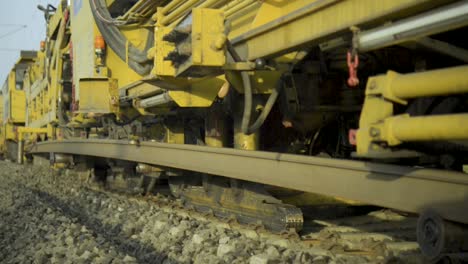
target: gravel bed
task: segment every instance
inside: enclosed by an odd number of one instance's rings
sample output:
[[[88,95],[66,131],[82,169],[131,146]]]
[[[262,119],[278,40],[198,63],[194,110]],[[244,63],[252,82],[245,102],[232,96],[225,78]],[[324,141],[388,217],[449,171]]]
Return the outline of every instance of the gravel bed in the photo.
[[[6,161],[0,161],[0,262],[5,263],[199,263],[203,264],[214,263],[343,263],[386,262],[384,256],[371,259],[367,256],[335,254],[321,248],[294,242],[275,235],[260,235],[254,231],[238,230],[227,227],[225,223],[191,216],[187,211],[160,205],[143,199],[129,199],[124,195],[101,193],[82,187],[76,178],[71,175],[54,173],[50,169],[29,165],[22,166]]]

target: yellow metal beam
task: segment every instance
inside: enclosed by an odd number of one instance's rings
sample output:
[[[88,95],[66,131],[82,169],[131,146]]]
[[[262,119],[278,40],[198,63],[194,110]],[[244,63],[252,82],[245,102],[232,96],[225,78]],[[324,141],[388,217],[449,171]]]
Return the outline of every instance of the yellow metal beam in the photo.
[[[286,53],[303,45],[308,44],[318,43],[326,38],[331,37],[347,30],[353,26],[360,26],[370,22],[375,23],[379,21],[383,22],[386,19],[392,19],[420,11],[423,8],[428,8],[443,4],[451,1],[411,0],[383,0],[379,1],[371,0],[311,0],[303,1],[304,5],[298,9],[261,26],[256,27],[245,33],[233,39],[232,42],[239,51],[246,50],[247,54],[243,54],[250,60],[262,57],[267,57]]]
[[[24,138],[24,134],[32,133],[35,134],[46,134],[50,131],[46,128],[42,128],[24,127],[18,127],[17,129],[18,137],[18,141],[22,141]]]

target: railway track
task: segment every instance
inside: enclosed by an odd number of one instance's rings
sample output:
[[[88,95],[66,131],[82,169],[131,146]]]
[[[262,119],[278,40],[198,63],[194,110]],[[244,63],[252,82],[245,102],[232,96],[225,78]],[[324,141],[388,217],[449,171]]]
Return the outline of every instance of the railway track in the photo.
[[[2,90],[4,98],[0,148],[7,157],[22,163],[25,157],[44,161],[72,183],[78,179],[98,190],[83,189],[86,194],[171,209],[170,214],[198,215],[200,221],[214,222],[234,230],[250,230],[258,238],[264,235],[286,242],[298,250],[313,249],[318,254],[294,256],[294,262],[341,261],[346,262],[422,260],[417,246],[428,261],[462,259],[468,248],[468,180],[466,176],[468,128],[466,100],[468,91],[466,42],[458,37],[466,34],[468,7],[466,1],[392,0],[381,4],[332,0],[279,1],[174,0],[170,1],[132,0],[116,1],[90,0],[86,1],[60,1],[58,6],[38,6],[47,21],[47,33],[38,52],[23,51],[10,72]],[[234,256],[240,246],[226,244],[231,239],[218,238],[208,244],[210,250],[217,246],[218,257],[232,254],[226,261],[265,263],[281,254],[276,247],[267,249],[269,257],[263,258],[260,248],[239,260]],[[94,226],[89,216],[102,213],[81,203],[77,207],[92,209],[85,217],[68,205],[69,197],[56,198],[52,187],[48,192],[27,186],[33,193],[27,202],[38,199],[83,220],[86,225]],[[317,194],[352,203],[295,204],[278,194],[282,191],[294,193]],[[161,239],[183,238],[194,227],[179,219],[163,226],[172,230]],[[183,242],[178,240],[169,247],[180,254]],[[97,224],[96,228],[113,242],[103,225]],[[164,189],[172,198],[154,194]],[[126,246],[127,235],[117,244]],[[287,262],[293,260],[287,256],[280,261]],[[199,262],[214,262],[209,258]]]
[[[468,178],[463,173],[356,161],[338,160],[304,156],[256,151],[250,151],[189,145],[179,145],[151,142],[140,142],[109,140],[68,140],[64,141],[50,141],[34,145],[30,152],[31,154],[48,153],[61,153],[101,157],[138,162],[222,176],[297,190],[347,198],[369,204],[415,213],[428,209],[434,210],[445,219],[468,224]]]
[[[147,165],[167,167],[228,177],[239,180],[271,185],[289,189],[347,198],[367,204],[389,208],[412,215],[405,217],[386,213],[363,215],[353,220],[353,214],[338,216],[328,221],[316,221],[320,216],[304,216],[305,220],[296,230],[305,229],[299,236],[307,243],[318,243],[328,250],[337,250],[342,253],[349,252],[358,256],[386,256],[399,255],[418,256],[417,249],[418,242],[423,245],[424,254],[434,260],[452,253],[459,253],[464,247],[464,238],[456,233],[464,234],[467,230],[462,225],[449,223],[451,227],[445,229],[445,222],[436,223],[436,238],[431,237],[434,219],[429,218],[421,224],[416,221],[418,213],[435,212],[438,217],[466,224],[468,220],[468,204],[465,200],[468,194],[468,179],[461,173],[355,161],[334,160],[302,156],[254,151],[245,151],[188,145],[179,145],[151,142],[103,140],[68,140],[64,141],[51,141],[35,145],[29,152],[34,155],[42,153],[55,153],[91,156],[129,161]],[[233,222],[249,223],[252,228],[252,221],[241,221],[246,215],[255,221],[255,203],[253,214],[246,213],[245,209],[228,209],[225,204],[218,205],[217,200],[212,201],[197,195],[189,196],[181,197],[185,204],[197,211]],[[258,226],[274,230],[277,223],[285,220],[272,220],[273,226],[261,218]],[[220,195],[226,196],[220,200],[231,200],[236,198],[221,190]],[[277,230],[286,229],[291,225],[286,221],[284,226],[279,226]],[[206,211],[202,203],[208,202],[213,204]],[[341,209],[330,207],[330,213]],[[358,207],[347,207],[352,211]],[[179,177],[169,177],[169,181]],[[275,215],[275,208],[270,215]],[[333,246],[326,246],[332,241]],[[236,217],[237,213],[243,217]]]
[[[27,176],[22,180],[25,188],[31,188],[32,192],[37,194],[37,199],[47,201],[59,199],[54,189],[61,190],[62,194],[72,200],[77,199],[78,204],[92,207],[101,200],[108,199],[113,199],[126,208],[133,204],[138,205],[145,204],[163,213],[172,214],[203,222],[208,222],[212,225],[233,232],[238,232],[242,236],[277,248],[281,256],[290,254],[297,263],[306,263],[311,261],[327,263],[331,261],[338,263],[402,263],[427,263],[427,259],[421,254],[416,238],[415,227],[418,219],[412,215],[372,206],[338,204],[307,206],[300,207],[304,213],[304,223],[302,231],[298,233],[293,232],[280,234],[273,233],[259,226],[249,226],[243,225],[229,219],[221,219],[209,214],[204,214],[184,207],[182,201],[168,195],[169,191],[161,189],[156,193],[143,195],[126,192],[115,192],[79,179],[80,174],[71,169],[54,171],[41,167],[28,165],[24,170]],[[39,180],[35,178],[40,170],[48,172],[48,176],[41,174],[44,178]],[[16,171],[23,169],[17,165],[11,164]],[[464,256],[451,256],[457,261]],[[89,215],[99,213],[91,211],[84,212]],[[116,209],[117,213],[121,211],[120,204]],[[88,208],[83,208],[79,210],[91,210]],[[40,183],[33,183],[33,179]],[[81,218],[78,213],[75,217]],[[71,204],[66,206],[75,206]]]
[[[59,172],[50,171],[54,176],[41,180],[54,185],[57,189],[62,190],[73,199],[79,199],[78,204],[94,204],[96,198],[89,197],[107,197],[129,206],[133,204],[148,204],[167,214],[173,214],[204,222],[208,222],[217,227],[234,232],[238,232],[249,239],[275,245],[280,252],[289,249],[299,262],[306,263],[312,260],[327,263],[332,260],[342,263],[384,262],[390,259],[402,260],[410,256],[420,263],[424,263],[424,258],[419,252],[413,239],[411,248],[394,247],[390,249],[386,248],[384,242],[407,243],[412,240],[405,240],[401,239],[403,230],[400,224],[406,218],[393,212],[376,208],[360,208],[333,206],[314,211],[324,215],[329,214],[322,220],[315,219],[313,214],[307,215],[303,231],[298,234],[294,233],[275,234],[259,226],[254,227],[240,224],[227,219],[221,219],[212,215],[204,214],[185,208],[180,200],[164,194],[144,195],[138,195],[121,192],[110,191],[95,185],[90,185],[85,181],[72,184],[72,181],[79,178],[73,170],[66,170]],[[68,206],[67,202],[58,202],[57,194],[50,190],[51,186],[41,191],[41,184],[38,189],[33,190],[38,200],[48,203],[58,204],[63,211]],[[374,229],[372,235],[369,235],[370,228],[379,224],[386,228],[387,234],[381,233],[383,229]],[[116,212],[127,210],[125,205],[116,207]],[[331,218],[330,213],[336,215],[336,211],[342,211],[337,218]],[[89,216],[94,213],[84,207],[80,209],[85,211]],[[79,213],[70,213],[75,217],[83,218]],[[356,226],[353,231],[351,226]],[[31,171],[37,171],[36,167]]]

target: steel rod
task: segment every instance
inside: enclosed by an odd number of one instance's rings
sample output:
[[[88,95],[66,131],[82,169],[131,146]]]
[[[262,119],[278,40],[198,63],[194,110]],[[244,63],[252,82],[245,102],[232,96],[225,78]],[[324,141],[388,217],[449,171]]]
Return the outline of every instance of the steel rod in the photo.
[[[168,25],[186,12],[200,0],[187,0],[187,1],[173,11],[169,13],[162,19],[161,24],[164,25]]]
[[[467,93],[468,91],[468,66],[461,66],[457,67],[454,67],[428,71],[419,73],[402,74],[395,75],[388,84],[394,96],[404,99],[433,96],[440,96]]]
[[[169,95],[168,93],[165,93],[144,99],[139,102],[139,107],[146,108],[154,107],[160,105],[168,103],[172,101],[172,99]]]
[[[464,26],[468,24],[468,1],[464,1],[445,7],[444,7],[400,21],[390,25],[360,33],[358,40],[359,42],[359,49],[362,51],[369,51],[404,42],[410,40],[450,30],[456,28]]]
[[[464,140],[468,139],[468,114],[451,114],[447,115],[420,116],[414,117],[395,117],[385,121],[386,122],[391,122],[388,124],[390,136],[389,136],[403,142],[426,141],[437,141]]]

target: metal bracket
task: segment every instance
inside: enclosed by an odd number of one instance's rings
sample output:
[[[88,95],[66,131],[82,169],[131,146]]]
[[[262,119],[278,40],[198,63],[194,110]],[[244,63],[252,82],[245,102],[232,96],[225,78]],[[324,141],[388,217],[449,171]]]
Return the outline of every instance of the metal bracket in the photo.
[[[397,97],[393,92],[391,88],[391,83],[399,74],[393,71],[388,71],[386,75],[382,75],[370,78],[369,79],[366,88],[366,96],[372,95],[381,96],[386,99],[395,103],[398,103],[403,105],[407,105],[407,101]]]

